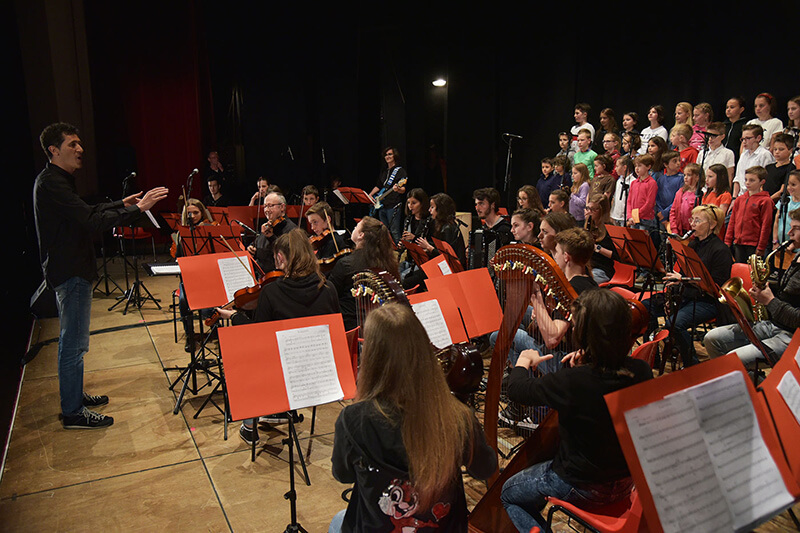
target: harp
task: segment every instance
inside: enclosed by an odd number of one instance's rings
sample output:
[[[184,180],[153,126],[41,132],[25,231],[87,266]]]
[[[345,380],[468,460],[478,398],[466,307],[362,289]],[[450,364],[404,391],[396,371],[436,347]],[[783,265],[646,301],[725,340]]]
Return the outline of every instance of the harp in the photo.
[[[515,531],[500,501],[502,486],[507,478],[530,465],[553,457],[558,443],[558,429],[557,414],[545,408],[525,408],[517,406],[521,410],[532,409],[525,414],[538,422],[537,428],[520,431],[518,427],[498,427],[500,411],[509,404],[503,397],[503,379],[512,342],[525,314],[535,284],[539,285],[549,314],[558,311],[563,319],[569,319],[571,302],[578,296],[561,271],[549,255],[532,246],[524,244],[512,244],[499,249],[490,263],[500,287],[500,298],[503,305],[503,317],[492,355],[485,398],[484,429],[487,441],[504,459],[517,452],[500,475],[489,480],[489,489],[470,515],[469,530],[473,532],[492,532]],[[555,350],[570,351],[570,335],[565,335]],[[535,338],[538,332],[532,331]]]

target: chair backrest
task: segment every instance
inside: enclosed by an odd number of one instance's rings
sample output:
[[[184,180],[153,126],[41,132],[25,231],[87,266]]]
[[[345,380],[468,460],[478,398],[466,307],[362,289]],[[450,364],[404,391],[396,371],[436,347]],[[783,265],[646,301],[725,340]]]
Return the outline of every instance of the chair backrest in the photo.
[[[635,283],[635,277],[636,266],[614,261],[614,266],[615,272],[611,280],[600,284],[601,287],[605,287],[611,285],[619,285],[627,287],[633,287]]]
[[[750,266],[746,263],[733,263],[731,270],[731,277],[740,277],[743,282],[743,288],[748,291],[752,288],[752,279],[750,273]]]
[[[669,330],[663,328],[654,338],[653,340],[644,343],[636,348],[632,354],[631,357],[635,359],[640,359],[646,361],[653,369],[655,353],[659,343],[667,338],[669,334]]]
[[[622,287],[613,286],[608,289],[619,294],[626,299],[631,299],[636,298],[637,295],[631,291]]]

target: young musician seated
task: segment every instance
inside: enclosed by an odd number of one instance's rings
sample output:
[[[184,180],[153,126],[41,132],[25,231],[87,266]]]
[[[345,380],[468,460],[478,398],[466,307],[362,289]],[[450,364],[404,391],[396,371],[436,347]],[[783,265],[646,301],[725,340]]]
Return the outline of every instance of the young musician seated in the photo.
[[[270,186],[268,179],[260,176],[257,180],[257,191],[253,195],[250,200],[248,205],[251,206],[262,205],[268,193],[268,189]]]
[[[573,338],[579,350],[566,358],[568,365],[557,372],[534,378],[530,378],[530,370],[553,357],[534,350],[523,351],[509,377],[508,394],[513,401],[532,406],[545,405],[558,411],[560,443],[554,459],[530,467],[512,476],[504,483],[501,499],[510,518],[520,532],[527,532],[536,526],[546,531],[546,521],[541,514],[549,495],[587,509],[608,504],[627,497],[633,486],[603,395],[652,378],[652,372],[645,361],[632,359],[628,355],[631,348],[631,312],[627,302],[619,295],[603,288],[584,292],[573,304]]]
[[[511,219],[511,230],[514,240],[519,243],[534,245],[539,247],[539,243],[538,236],[541,230],[541,220],[540,211],[529,208],[520,208],[513,213]]]
[[[444,193],[438,193],[430,198],[429,212],[433,222],[433,231],[432,236],[447,243],[453,248],[460,263],[466,268],[466,249],[463,238],[456,219],[456,205],[452,198]],[[414,241],[423,248],[431,259],[441,253],[434,247],[432,239],[425,237],[419,237]]]
[[[510,222],[498,213],[500,202],[500,194],[495,188],[482,188],[474,191],[473,195],[476,213],[484,225],[484,245],[486,253],[485,259],[486,263],[479,266],[486,266],[496,250],[511,242],[512,238]]]
[[[545,215],[540,224],[540,231],[538,235],[538,240],[543,250],[552,256],[555,251],[556,241],[555,237],[559,233],[564,230],[575,227],[575,219],[569,213],[563,212],[555,212],[551,211]]]
[[[208,184],[209,193],[205,198],[205,203],[207,206],[220,207],[227,207],[228,205],[227,197],[222,194],[220,179],[217,175],[210,175],[207,180]]]
[[[483,432],[472,411],[452,395],[446,383],[443,371],[433,354],[427,334],[410,307],[391,302],[372,311],[366,320],[356,402],[343,408],[336,422],[332,459],[332,475],[340,482],[354,485],[347,509],[336,514],[328,532],[421,531],[462,532],[467,530],[467,509],[462,481],[461,466],[474,478],[486,479],[497,470],[497,455],[486,442]]]
[[[425,191],[419,187],[409,190],[406,202],[406,215],[403,226],[402,241],[414,242],[419,238],[430,239],[434,229],[434,224],[429,212],[430,199]],[[424,283],[425,275],[420,266],[416,264],[408,253],[406,259],[401,263],[400,268],[401,280],[405,290]]]
[[[332,284],[326,281],[320,270],[306,233],[300,229],[296,228],[277,238],[274,244],[274,262],[276,267],[284,272],[284,277],[263,286],[259,295],[257,306],[251,317],[244,312],[216,308],[222,318],[231,320],[234,325],[339,313],[340,309],[336,291]],[[240,437],[249,444],[258,441],[258,431],[251,420],[246,420],[240,428]]]
[[[268,220],[261,226],[261,232],[247,249],[255,258],[264,272],[269,272],[275,269],[273,249],[273,244],[278,237],[298,227],[286,215],[286,201],[284,195],[276,192],[269,192],[265,198],[264,203],[264,213]]]
[[[542,353],[554,353],[555,357],[540,368],[541,372],[555,372],[561,367],[560,359],[565,354],[561,351],[553,351],[567,334],[570,324],[559,311],[550,313],[544,303],[544,299],[537,282],[535,284],[528,311],[515,334],[508,356],[509,365],[515,365],[520,353],[527,349],[536,349]],[[555,236],[556,243],[553,258],[578,295],[587,290],[598,287],[591,277],[586,275],[586,266],[594,250],[594,239],[585,229],[572,227],[560,232]],[[531,328],[537,328],[540,334],[538,339],[532,336]],[[491,333],[490,342],[493,346],[498,333]]]
[[[357,273],[371,268],[375,268],[387,271],[399,281],[399,268],[392,238],[387,227],[377,219],[370,217],[364,217],[356,226],[351,236],[356,249],[350,254],[345,256],[338,260],[328,276],[328,280],[336,288],[346,330],[351,330],[358,326],[358,319],[355,299],[351,291],[353,287],[353,275]]]
[[[310,239],[318,260],[331,258],[336,256],[343,250],[347,249],[346,239],[332,228],[333,209],[325,202],[317,202],[310,207],[306,214],[308,222],[313,234]]]
[[[673,328],[671,314],[665,318],[665,327],[671,329],[685,367],[699,363],[693,344],[689,330],[694,326],[708,321],[718,316],[719,304],[716,295],[704,293],[696,284],[684,282],[684,286],[680,288],[682,273],[670,272],[663,276],[667,287],[667,298],[673,298],[677,309]],[[690,222],[695,237],[687,245],[694,250],[717,285],[722,285],[730,278],[733,259],[730,250],[717,235],[724,222],[724,211],[714,205],[701,205],[692,210]],[[662,314],[663,306],[650,306],[648,301],[643,301],[651,315],[651,330],[656,317]]]
[[[316,204],[319,200],[319,192],[317,188],[313,185],[306,185],[302,190],[302,199],[304,207],[310,207]]]
[[[613,224],[610,216],[611,202],[606,194],[595,194],[589,196],[585,209],[587,230],[591,233],[595,241],[595,250],[591,258],[592,276],[598,284],[609,281],[614,275],[615,271],[614,262],[619,260],[620,258],[612,239],[606,229],[606,224]]]
[[[798,255],[780,279],[780,283],[773,288],[767,285],[763,290],[754,285],[749,292],[754,301],[765,306],[770,319],[754,323],[752,329],[758,339],[779,358],[784,352],[797,328],[800,327],[800,255]],[[715,328],[706,334],[703,342],[710,357],[719,357],[735,350],[739,358],[746,364],[763,358],[761,351],[750,343],[739,324]],[[800,208],[789,212],[790,221],[788,255],[800,248]]]

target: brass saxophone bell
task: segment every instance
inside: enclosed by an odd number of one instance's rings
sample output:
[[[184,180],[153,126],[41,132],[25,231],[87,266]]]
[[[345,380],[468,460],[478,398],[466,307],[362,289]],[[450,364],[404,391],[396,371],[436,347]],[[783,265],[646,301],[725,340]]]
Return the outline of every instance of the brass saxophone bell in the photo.
[[[720,291],[726,293],[736,302],[742,313],[750,323],[754,323],[754,315],[752,303],[748,292],[744,289],[742,277],[733,277],[727,281],[720,287]],[[726,299],[722,295],[718,298],[721,303],[726,303]]]

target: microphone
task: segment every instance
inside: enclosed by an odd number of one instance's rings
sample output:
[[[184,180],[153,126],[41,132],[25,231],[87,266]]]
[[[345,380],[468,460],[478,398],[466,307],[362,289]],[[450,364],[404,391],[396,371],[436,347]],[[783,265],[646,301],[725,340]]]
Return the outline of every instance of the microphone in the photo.
[[[196,168],[195,167],[189,175],[188,178],[190,178],[198,174],[199,172],[200,171]]]
[[[522,140],[523,138],[522,136],[514,134],[508,133],[503,133],[503,136],[513,138]]]
[[[258,234],[255,230],[251,228],[247,225],[240,221],[234,219],[233,221],[252,233],[256,235],[258,235]]]
[[[125,177],[123,181],[133,178],[135,178],[137,175],[138,174],[134,171],[133,171]]]
[[[687,239],[692,236],[695,232],[695,230],[691,229],[685,233],[681,238],[683,240]]]
[[[295,160],[290,146],[288,144],[287,146],[288,154],[289,154],[292,161],[294,161]]]
[[[713,137],[717,135],[716,133],[705,131],[699,131],[696,133],[698,133],[706,137]]]

